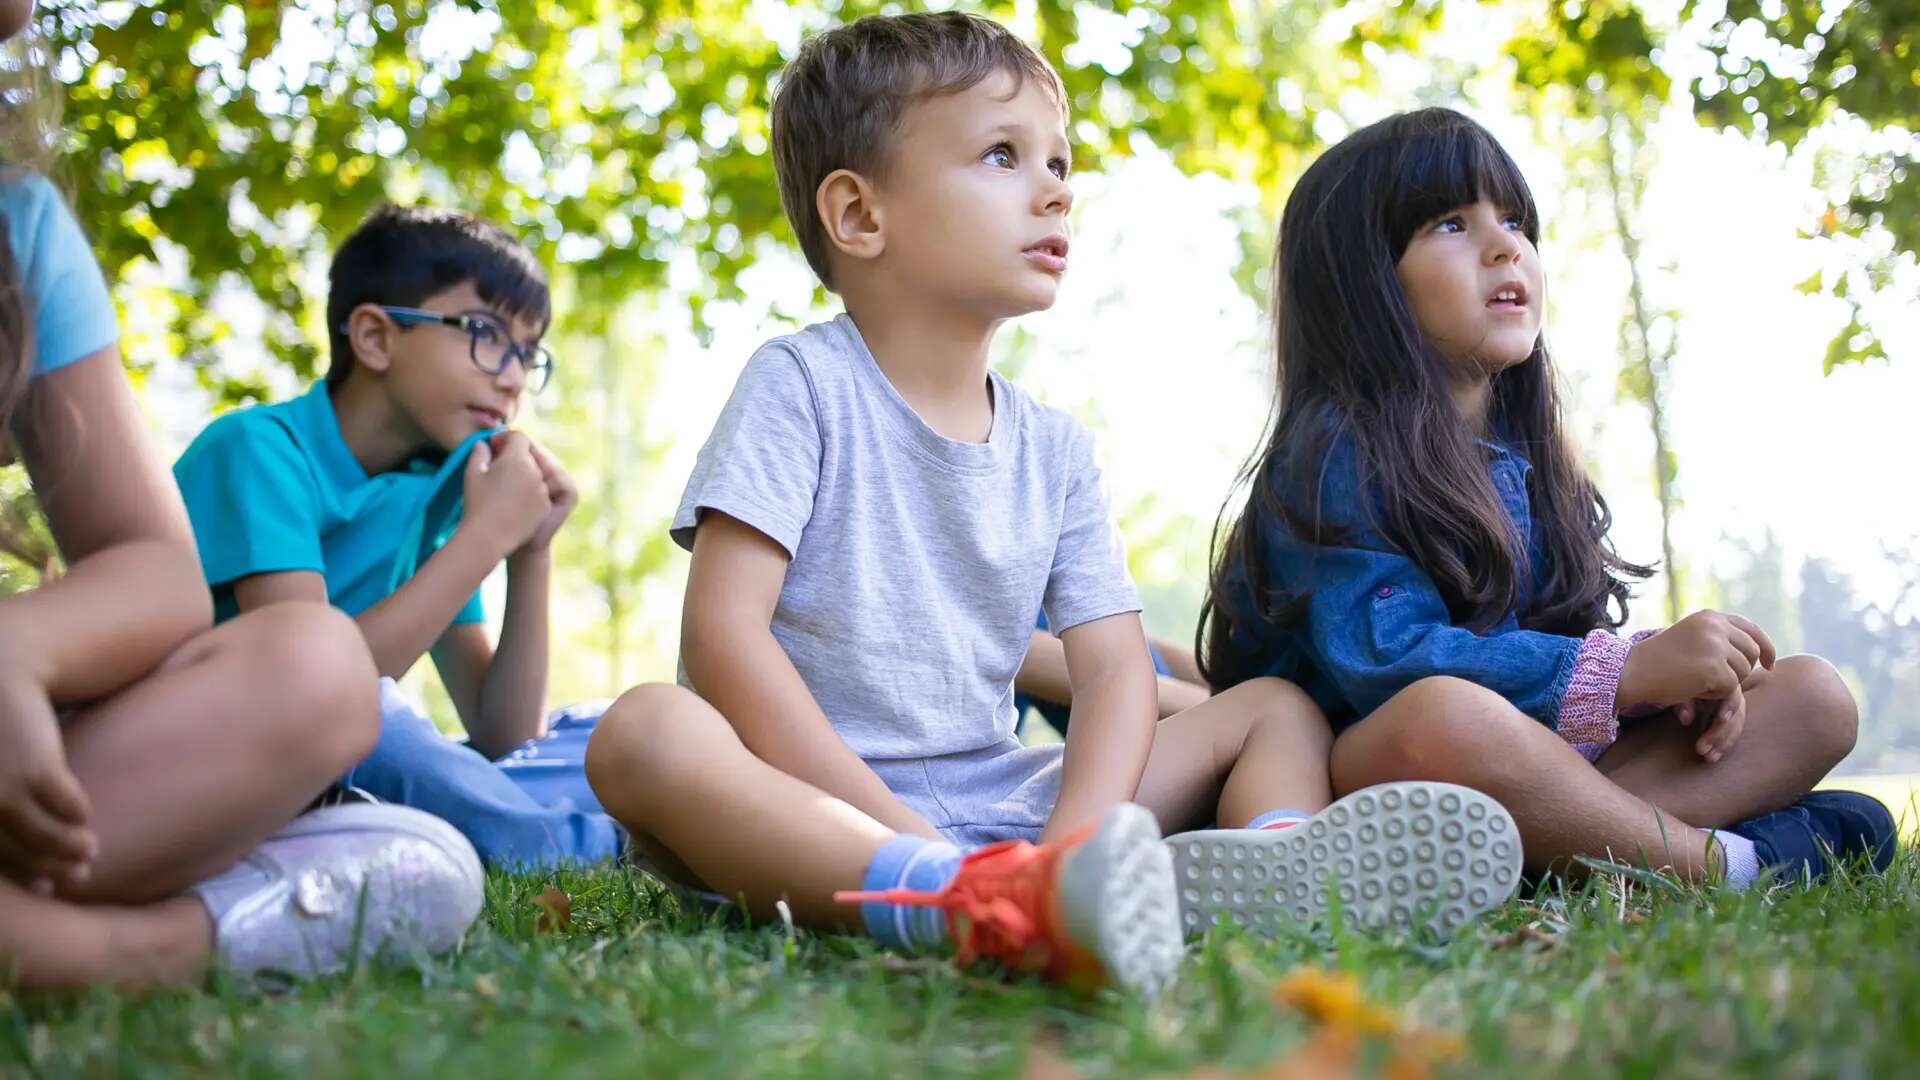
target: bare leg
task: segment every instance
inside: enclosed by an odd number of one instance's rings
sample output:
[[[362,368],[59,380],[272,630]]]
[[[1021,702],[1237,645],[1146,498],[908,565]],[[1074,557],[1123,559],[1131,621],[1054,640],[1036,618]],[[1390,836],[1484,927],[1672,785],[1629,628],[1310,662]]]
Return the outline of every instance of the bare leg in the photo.
[[[1156,815],[1165,833],[1213,825],[1239,828],[1263,812],[1279,808],[1318,811],[1332,800],[1327,763],[1333,738],[1324,716],[1305,693],[1289,682],[1271,678],[1251,680],[1160,722],[1136,799]]]
[[[1334,790],[1344,794],[1371,785],[1400,780],[1446,781],[1480,790],[1502,803],[1512,815],[1521,833],[1527,868],[1579,875],[1581,870],[1571,857],[1582,854],[1669,868],[1690,881],[1718,875],[1718,866],[1708,867],[1708,843],[1687,821],[1657,810],[1652,804],[1608,778],[1559,737],[1491,691],[1462,680],[1440,677],[1418,681],[1338,737],[1332,751]]]
[[[286,603],[242,616],[185,644],[150,677],[68,720],[64,730],[68,760],[89,796],[101,849],[87,881],[57,898],[42,898],[0,881],[0,975],[10,969],[28,990],[99,984],[142,985],[192,980],[204,967],[213,945],[211,920],[197,898],[177,895],[188,885],[219,872],[296,815],[323,787],[369,749],[377,730],[377,677],[357,628],[344,614],[316,605]]]
[[[1857,711],[1849,690],[1831,665],[1818,657],[1803,655],[1781,659],[1772,671],[1758,670],[1746,690],[1748,713],[1741,738],[1719,763],[1707,764],[1695,753],[1694,744],[1705,729],[1701,721],[1685,727],[1667,715],[1631,726],[1595,764],[1609,780],[1666,811],[1705,827],[1721,827],[1787,806],[1806,793],[1852,750],[1857,736]]]
[[[278,604],[240,616],[185,644],[150,677],[69,720],[64,727],[69,763],[88,794],[101,850],[87,882],[66,896],[87,903],[144,903],[167,897],[223,870],[299,813],[317,794],[370,750],[378,728],[377,675],[356,625],[339,611],[312,604]]]
[[[199,976],[212,951],[212,926],[203,905],[190,895],[139,907],[87,906],[34,895],[0,878],[0,959],[12,969],[0,968],[0,985],[14,984],[27,993],[102,984],[131,987],[185,983]]]
[[[868,862],[895,832],[848,804],[769,765],[749,752],[722,715],[695,694],[672,685],[650,684],[628,691],[600,718],[588,749],[586,767],[591,786],[607,811],[645,846],[662,846],[708,887],[726,896],[742,896],[756,917],[771,918],[776,900],[786,899],[797,921],[815,928],[849,930],[863,926],[859,906],[834,902],[833,892],[860,888]]]

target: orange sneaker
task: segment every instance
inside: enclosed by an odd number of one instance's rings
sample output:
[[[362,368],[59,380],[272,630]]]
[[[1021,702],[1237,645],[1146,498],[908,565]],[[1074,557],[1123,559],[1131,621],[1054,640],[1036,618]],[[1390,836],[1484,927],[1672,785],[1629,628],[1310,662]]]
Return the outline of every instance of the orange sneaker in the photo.
[[[940,908],[948,914],[948,929],[962,965],[984,955],[1015,971],[1034,972],[1082,990],[1112,983],[1151,998],[1172,981],[1183,949],[1171,856],[1150,813],[1137,805],[1120,803],[1108,811],[1100,822],[1065,840],[1036,846],[1025,841],[1005,841],[966,854],[954,879],[937,893],[897,889],[874,892],[838,892],[834,899],[843,902],[879,902]]]

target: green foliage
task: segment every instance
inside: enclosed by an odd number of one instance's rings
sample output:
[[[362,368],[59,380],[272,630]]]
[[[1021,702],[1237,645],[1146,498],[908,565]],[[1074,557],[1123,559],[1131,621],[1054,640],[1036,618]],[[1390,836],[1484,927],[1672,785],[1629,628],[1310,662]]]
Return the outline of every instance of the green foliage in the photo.
[[[184,272],[181,296],[143,298],[160,305],[167,333],[148,352],[165,363],[184,356],[228,404],[266,396],[262,381],[221,371],[213,358],[232,331],[207,304],[222,286],[260,297],[274,313],[262,343],[303,380],[322,370],[321,272],[329,246],[379,202],[427,200],[459,206],[509,224],[573,285],[580,302],[562,313],[562,328],[587,332],[625,296],[671,289],[698,329],[706,302],[738,295],[736,281],[763,237],[790,242],[767,159],[769,90],[800,35],[886,6],[861,0],[758,8],[698,2],[323,0],[133,0],[116,4],[46,0],[38,16],[40,40],[65,90],[67,174],[104,264],[125,282],[165,257]],[[1250,182],[1273,199],[1317,145],[1314,122],[1346,89],[1372,79],[1357,54],[1320,49],[1316,36],[1332,0],[1267,7],[1187,0],[965,4],[1022,26],[1060,68],[1071,95],[1083,165],[1156,144],[1183,166]],[[1383,4],[1355,35],[1406,36],[1439,7]],[[670,272],[679,257],[693,272]]]
[[[1838,192],[1833,203],[1807,231],[1837,240],[1855,255],[1850,268],[1827,276],[1825,292],[1847,303],[1851,317],[1830,345],[1824,367],[1887,356],[1881,341],[1862,317],[1861,295],[1885,287],[1897,262],[1910,265],[1920,249],[1920,1],[1898,0],[1838,4],[1801,0],[1726,0],[1724,15],[1714,23],[1707,45],[1719,68],[1692,83],[1696,115],[1704,122],[1766,137],[1791,149],[1833,123],[1862,122],[1878,133],[1873,146],[1856,154],[1824,156],[1821,171]],[[1881,231],[1891,238],[1893,253],[1886,254],[1869,239]]]

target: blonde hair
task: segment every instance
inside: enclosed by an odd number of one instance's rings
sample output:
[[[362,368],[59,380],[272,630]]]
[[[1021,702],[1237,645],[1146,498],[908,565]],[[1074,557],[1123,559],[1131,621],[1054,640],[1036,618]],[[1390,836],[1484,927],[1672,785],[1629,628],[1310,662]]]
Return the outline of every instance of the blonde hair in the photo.
[[[57,86],[47,67],[44,50],[29,32],[0,45],[0,184],[26,173],[50,174],[57,159],[60,103]],[[17,453],[14,435],[16,415],[26,399],[35,356],[32,305],[12,249],[10,223],[0,214],[0,466],[11,464]],[[0,550],[25,565],[43,579],[51,573],[50,549],[35,539],[27,507],[18,498],[0,498]]]

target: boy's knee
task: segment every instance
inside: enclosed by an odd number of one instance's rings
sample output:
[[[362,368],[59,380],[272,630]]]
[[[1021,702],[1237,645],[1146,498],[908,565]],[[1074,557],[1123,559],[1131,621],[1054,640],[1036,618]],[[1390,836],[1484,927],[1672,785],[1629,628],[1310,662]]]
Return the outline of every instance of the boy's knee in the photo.
[[[1858,710],[1853,696],[1836,667],[1821,657],[1803,654],[1780,659],[1776,665],[1772,676],[1782,683],[1790,702],[1784,722],[1802,733],[1811,752],[1829,759],[1829,766],[1837,763],[1853,750],[1858,738]]]
[[[598,720],[586,750],[585,769],[590,784],[605,805],[623,801],[619,796],[631,790],[656,790],[711,758],[712,741],[726,722],[698,696],[677,685],[658,683],[634,687],[617,699]]]

